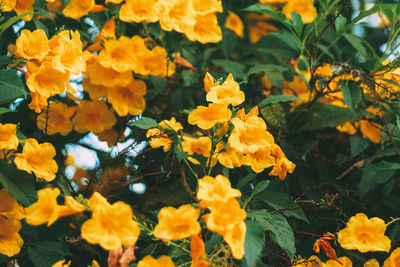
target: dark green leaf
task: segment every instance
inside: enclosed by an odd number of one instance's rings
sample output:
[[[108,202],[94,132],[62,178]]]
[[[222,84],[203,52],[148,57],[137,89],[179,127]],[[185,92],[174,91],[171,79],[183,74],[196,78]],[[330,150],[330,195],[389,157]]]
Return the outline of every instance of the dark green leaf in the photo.
[[[11,112],[15,112],[14,111],[7,108],[1,107],[0,108],[0,115],[3,114]]]
[[[358,136],[350,136],[349,138],[350,144],[351,158],[353,158],[357,156],[362,152],[369,146],[370,142],[368,139],[362,138]]]
[[[4,70],[0,70],[0,104],[8,103],[8,102],[12,101],[17,98],[22,97],[26,97],[26,92],[24,88],[24,86],[16,70],[10,69],[2,69]]]
[[[33,12],[24,12],[17,16],[14,16],[9,19],[4,23],[3,22],[0,26],[0,35],[6,31],[7,29],[20,20],[25,16],[28,15],[33,14]]]
[[[346,25],[347,19],[341,15],[338,15],[340,16],[336,19],[335,24],[336,33],[339,34],[343,30]]]
[[[233,77],[236,79],[246,80],[247,77],[245,73],[244,72],[246,68],[244,65],[235,61],[229,60],[222,59],[218,60],[212,60],[212,62],[215,66],[220,67],[226,72],[228,73],[232,73]]]
[[[135,121],[130,122],[130,125],[133,126],[137,127],[141,129],[148,129],[157,127],[158,125],[157,121],[156,121],[153,119],[145,117],[143,117]]]
[[[361,38],[352,34],[344,33],[343,35],[346,39],[364,58],[368,58],[368,56],[367,51]]]
[[[383,162],[383,161],[376,164],[366,163],[363,169],[362,176],[357,188],[360,193],[365,194],[367,193],[379,185],[388,182],[395,174],[396,170],[400,168],[400,164],[391,163]]]
[[[274,96],[270,96],[261,101],[257,106],[259,107],[257,108],[261,108],[267,105],[282,102],[299,101],[303,100],[302,99],[295,96],[287,95],[272,95]]]
[[[264,227],[260,222],[256,221],[250,221],[245,221],[246,225],[246,231],[245,244],[244,246],[245,250],[244,259],[243,259],[246,263],[248,267],[256,267],[260,260],[261,253],[265,245],[264,232]]]
[[[8,56],[3,55],[1,56],[0,57],[0,66],[7,65],[11,63],[12,62],[12,58]]]
[[[349,82],[346,84],[342,84],[341,89],[343,96],[343,100],[352,111],[355,111],[355,107],[359,104],[362,98],[362,90],[360,86],[354,83]]]
[[[65,259],[66,256],[73,256],[68,249],[64,244],[59,241],[53,241],[47,240],[45,241],[30,242],[27,248],[27,250],[29,257],[35,265],[35,266],[40,267],[47,266],[51,266],[58,261]]]
[[[275,129],[283,131],[287,130],[286,122],[285,113],[282,107],[279,103],[268,105],[260,109],[260,112],[262,116],[266,121],[268,125]]]

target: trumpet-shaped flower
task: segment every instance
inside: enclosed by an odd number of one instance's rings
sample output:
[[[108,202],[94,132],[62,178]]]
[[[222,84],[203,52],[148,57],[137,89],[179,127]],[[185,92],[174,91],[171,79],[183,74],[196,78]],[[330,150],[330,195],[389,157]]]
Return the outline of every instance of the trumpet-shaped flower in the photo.
[[[26,12],[32,12],[34,11],[33,6],[34,0],[4,0],[1,6],[1,10],[5,11],[9,11],[13,10],[19,15]],[[25,21],[29,21],[33,18],[33,14],[27,14],[29,15],[25,15],[22,19]]]
[[[224,104],[228,105],[231,104],[235,106],[239,105],[244,102],[245,98],[244,93],[240,89],[239,85],[233,78],[232,74],[229,74],[225,81],[222,85],[217,85],[211,88],[206,97],[207,101],[220,104]]]
[[[334,260],[328,260],[324,265],[324,266],[329,267],[352,267],[353,265],[350,259],[349,258],[344,256]]]
[[[23,153],[16,153],[14,161],[18,169],[20,169],[30,173],[34,172],[35,176],[38,178],[42,178],[48,181],[52,181],[56,176],[56,172],[58,171],[58,167],[56,161],[52,159],[56,154],[55,149],[51,143],[46,143],[38,144],[37,140],[33,139],[26,139],[22,152]]]
[[[199,233],[201,229],[199,224],[197,220],[199,216],[199,210],[196,209],[189,205],[181,205],[178,209],[171,207],[166,207],[162,208],[158,215],[158,223],[154,229],[154,236],[159,239],[163,240],[164,242],[168,242],[172,240],[179,240],[187,238],[191,236]]]
[[[211,266],[211,265],[206,259],[205,245],[200,235],[193,235],[190,243],[191,253],[192,263],[190,267],[207,267]]]
[[[47,55],[50,50],[49,44],[48,43],[48,39],[45,33],[42,29],[38,29],[32,32],[25,29],[21,31],[21,35],[17,38],[16,43],[16,49],[15,54],[20,57],[27,59],[34,59],[41,60]]]
[[[11,196],[6,188],[2,188],[0,191],[0,217],[3,216],[7,217],[9,219],[15,219],[20,220],[24,218],[25,217],[25,213],[24,208],[20,205],[18,203],[15,199]]]
[[[384,263],[383,267],[395,267],[400,266],[400,247],[393,250],[393,251],[389,257],[384,261]]]
[[[1,124],[0,122],[0,150],[4,150],[2,149],[8,150],[17,149],[19,141],[16,134],[17,130],[17,125],[15,124]]]
[[[242,21],[238,15],[231,11],[229,11],[229,14],[225,22],[225,28],[232,30],[238,37],[243,38],[244,36],[243,32],[244,30],[244,26]]]
[[[380,266],[379,262],[375,259],[372,259],[368,260],[368,261],[364,263],[363,267],[380,267]]]
[[[214,202],[227,202],[229,199],[239,197],[241,196],[241,192],[237,189],[232,188],[230,182],[228,178],[222,175],[218,175],[214,178],[210,176],[206,176],[200,179],[198,183],[197,199],[203,201],[207,203]]]
[[[192,155],[195,153],[202,155],[207,158],[210,157],[211,145],[211,141],[209,137],[205,137],[205,136],[197,138],[193,138],[188,136],[184,136],[183,138],[182,145],[183,151],[189,153],[187,154]],[[189,159],[192,163],[196,164],[200,164],[197,160],[191,157]]]
[[[283,181],[286,177],[287,173],[293,173],[294,170],[296,166],[295,164],[288,160],[286,156],[278,145],[274,144],[272,147],[272,155],[275,159],[275,164],[269,175],[274,176],[278,176]]]
[[[20,221],[15,219],[10,219],[0,215],[0,253],[5,255],[11,257],[19,253],[21,248],[24,243],[23,239],[21,237],[18,233],[22,227]]]
[[[230,110],[228,109],[227,105],[222,104],[212,103],[207,107],[203,106],[199,106],[189,114],[188,118],[188,122],[193,125],[197,125],[200,128],[206,130],[211,129],[215,124],[222,123],[226,122],[230,120],[232,114]]]
[[[212,13],[221,12],[223,12],[222,1],[218,0],[192,0],[192,4],[194,9],[197,14],[204,15]]]
[[[198,14],[195,18],[195,23],[189,27],[186,27],[184,30],[185,35],[187,36],[189,40],[194,41],[198,41],[203,44],[208,43],[216,43],[222,40],[222,33],[221,29],[218,24],[217,16],[213,13],[202,15]]]
[[[49,108],[38,116],[37,117],[37,127],[49,135],[53,135],[59,133],[64,136],[65,136],[72,131],[73,126],[71,118],[75,113],[76,109],[76,106],[69,107],[65,104],[61,102],[58,103],[54,102],[49,102]]]
[[[140,267],[175,267],[175,265],[169,256],[161,256],[160,258],[156,259],[149,255],[149,256],[144,257],[143,259],[138,262],[137,266]]]
[[[314,20],[317,16],[317,11],[313,4],[314,0],[288,0],[288,1],[284,7],[283,7],[282,11],[286,16],[287,18],[292,19],[291,12],[293,12],[297,13],[301,16],[303,23],[307,24],[313,22]]]
[[[244,247],[246,232],[246,225],[244,221],[242,221],[226,232],[224,236],[224,239],[231,249],[233,257],[237,259],[242,259],[244,255],[245,251],[244,252]]]
[[[156,148],[163,147],[164,152],[166,152],[170,150],[173,142],[164,131],[161,130],[156,128],[152,128],[147,131],[146,136],[148,140],[149,144],[152,148]],[[178,122],[175,121],[177,120],[173,117],[172,116],[170,120],[164,120],[158,124],[163,128],[177,132],[183,129],[182,125]]]
[[[127,0],[126,3],[121,6],[119,16],[122,21],[139,23],[144,21],[145,22],[150,23],[158,21],[162,12],[161,0]]]

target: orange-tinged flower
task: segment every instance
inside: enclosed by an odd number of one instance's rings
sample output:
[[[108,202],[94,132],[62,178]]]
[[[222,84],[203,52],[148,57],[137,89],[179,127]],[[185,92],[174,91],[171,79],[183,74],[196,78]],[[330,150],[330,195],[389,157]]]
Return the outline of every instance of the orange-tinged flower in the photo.
[[[309,101],[311,94],[310,90],[309,90],[307,85],[303,79],[299,76],[294,76],[293,81],[286,81],[283,83],[282,90],[285,95],[292,95],[300,98],[304,100],[302,101],[295,101],[291,102],[291,106],[294,108],[298,106],[304,101]]]
[[[138,55],[136,67],[134,69],[134,73],[140,74],[144,76],[151,75],[156,76],[160,76],[164,77],[173,75],[175,71],[175,63],[168,60],[167,53],[165,49],[159,46],[155,46],[151,51],[147,49],[143,51],[143,53]]]
[[[52,11],[62,11],[62,10],[64,7],[63,2],[60,0],[55,0],[52,2],[47,1],[46,6],[47,10]]]
[[[137,36],[130,38],[126,36],[122,36],[117,40],[111,39],[105,41],[104,45],[104,49],[100,51],[98,58],[98,62],[105,68],[111,68],[118,72],[122,72],[131,71],[135,69],[137,65],[137,55],[142,53],[147,50],[144,43],[142,38]]]
[[[349,122],[347,122],[342,125],[337,126],[336,128],[338,131],[346,133],[350,135],[354,135],[357,131],[357,130],[353,124]]]
[[[169,256],[161,256],[160,258],[156,259],[149,255],[149,256],[144,257],[141,261],[138,262],[137,266],[140,267],[175,267],[175,265]]]
[[[71,261],[65,262],[65,260],[61,260],[57,262],[52,265],[52,267],[69,267],[71,263]]]
[[[61,191],[57,188],[51,189],[53,188],[45,188],[38,191],[38,201],[33,204],[27,208],[26,213],[26,219],[25,217],[27,223],[33,225],[40,225],[47,222],[47,226],[51,225],[59,218],[58,213],[58,209],[57,198]]]
[[[368,261],[364,263],[363,267],[380,267],[380,266],[379,262],[375,259],[372,259],[368,260]]]
[[[9,11],[13,10],[19,15],[26,12],[33,12],[34,11],[33,6],[34,0],[4,0],[1,6],[1,10],[5,11]],[[22,19],[25,21],[29,21],[33,18],[33,14],[28,14],[29,15],[25,15]]]
[[[384,261],[384,263],[383,267],[395,267],[400,266],[400,247],[393,250],[393,251],[389,257]]]
[[[113,167],[108,168],[103,171],[101,175],[101,183],[103,184],[116,183],[120,183],[126,180],[127,180],[127,176],[129,173],[129,172],[128,168],[124,165],[123,166]]]
[[[107,250],[114,250],[119,249],[122,245],[127,246],[131,246],[135,244],[140,234],[140,229],[136,222],[132,219],[133,215],[131,207],[125,203],[121,201],[116,202],[112,205],[103,197],[99,193],[95,192],[88,202],[93,211],[91,219],[90,219],[83,223],[81,230],[82,237],[88,242],[92,244],[98,244]]]
[[[362,133],[364,138],[367,138],[371,140],[371,142],[376,143],[380,143],[381,133],[380,129],[381,127],[382,126],[374,122],[371,122],[367,120],[360,120],[355,124],[359,126],[360,130]]]
[[[71,0],[70,4],[63,10],[63,14],[68,17],[75,19],[77,19],[81,18],[81,17],[89,14],[89,12],[94,12],[104,10],[104,9],[101,5],[97,5],[95,4],[95,0]]]
[[[204,88],[207,93],[211,90],[212,87],[219,85],[219,83],[214,81],[214,80],[213,76],[209,73],[207,72],[205,75],[203,80],[204,84]]]
[[[234,198],[230,198],[227,202],[217,202],[211,203],[211,212],[203,216],[203,218],[206,223],[208,229],[217,233],[223,236],[238,224],[245,220],[247,215],[245,210],[241,209],[238,201]]]
[[[184,32],[188,39],[192,41],[198,41],[203,44],[208,43],[216,43],[222,40],[222,33],[221,29],[218,24],[218,20],[216,15],[213,13],[208,14],[204,15],[197,14],[195,18],[195,23],[189,27],[184,28]]]
[[[118,142],[123,140],[124,139],[123,132],[118,132],[112,128],[105,130],[102,132],[96,134],[99,140],[100,141],[107,142],[108,147],[112,147],[116,145],[117,143]]]
[[[224,236],[224,239],[231,249],[233,257],[237,259],[242,259],[244,255],[245,251],[244,252],[244,247],[246,232],[246,225],[244,221],[242,221],[226,232]]]
[[[146,136],[148,140],[149,144],[152,148],[156,148],[163,147],[164,152],[166,152],[170,150],[173,142],[164,131],[160,131],[162,130],[156,128],[152,128],[147,131]],[[165,120],[159,123],[159,125],[165,129],[168,129],[177,132],[183,129],[182,125],[178,122],[175,121],[177,120],[173,117],[172,116],[170,120]]]
[[[21,248],[24,243],[23,239],[21,237],[18,233],[22,227],[20,221],[15,219],[9,219],[3,216],[0,216],[0,253],[5,255],[11,257],[19,253]]]
[[[16,49],[15,53],[18,57],[22,57],[26,59],[35,59],[42,60],[47,54],[51,50],[48,43],[48,39],[45,33],[42,29],[38,29],[32,32],[24,29],[19,36],[16,41]]]
[[[251,153],[247,153],[246,155],[242,157],[241,162],[241,164],[245,165],[250,166],[253,171],[257,173],[261,172],[265,169],[275,165],[275,159],[271,154],[271,147],[267,146],[266,146],[256,151]]]
[[[95,42],[87,48],[90,51],[100,51],[103,47],[102,48],[102,43],[104,40],[111,39],[116,39],[115,32],[116,27],[115,18],[113,17],[107,21],[106,22],[103,27],[101,31],[95,38]]]
[[[259,107],[255,106],[246,114],[244,108],[241,109],[236,113],[235,118],[237,118],[244,122],[247,122],[250,118],[254,117],[258,117],[259,113],[258,108]]]
[[[207,14],[219,12],[223,12],[222,1],[220,0],[192,0],[192,4],[194,9],[197,14],[205,15]]]
[[[249,35],[249,39],[251,43],[255,43],[258,42],[261,37],[268,35],[269,32],[279,32],[279,29],[277,28],[273,25],[263,21],[258,21],[254,24],[256,25],[249,25],[248,27]]]
[[[16,135],[17,129],[17,125],[15,124],[1,124],[0,122],[0,150],[10,150],[17,149],[19,141],[17,136]]]
[[[172,240],[179,240],[187,238],[191,236],[199,233],[201,229],[198,220],[200,212],[196,209],[189,205],[182,205],[177,209],[173,207],[165,207],[161,209],[158,215],[158,223],[154,229],[154,236],[159,239],[163,240],[164,242],[168,242]]]
[[[58,217],[67,216],[80,213],[87,209],[86,208],[86,207],[75,200],[73,197],[69,196],[65,196],[64,205],[59,205],[58,208]]]
[[[149,23],[155,22],[159,20],[161,15],[163,6],[161,5],[160,0],[127,0],[126,3],[121,6],[119,16],[122,21],[139,23],[143,21]]]
[[[27,79],[26,83],[28,87],[31,92],[37,93],[44,97],[48,98],[48,97],[63,93],[66,87],[66,83],[69,82],[69,78],[70,74],[62,72],[54,68],[51,62],[45,61],[38,68],[34,63],[28,62],[27,65]]]
[[[275,159],[275,164],[273,168],[269,174],[271,176],[278,176],[283,181],[286,177],[287,173],[293,173],[294,170],[296,166],[295,164],[288,160],[286,156],[282,150],[278,145],[274,144],[272,148],[272,155]]]
[[[78,107],[76,114],[73,119],[74,129],[80,133],[84,133],[90,131],[94,133],[99,133],[105,130],[109,129],[114,126],[116,122],[116,118],[113,112],[109,109],[104,101],[98,101],[94,102],[85,100],[81,100]]]
[[[243,155],[243,153],[232,148],[228,142],[227,146],[226,151],[222,151],[222,143],[218,143],[216,150],[217,151],[216,157],[219,163],[224,166],[228,168],[232,168],[239,167],[243,164],[241,162]]]
[[[344,249],[356,249],[363,253],[371,251],[384,251],[388,252],[391,246],[391,242],[389,238],[385,234],[386,229],[385,222],[381,219],[377,217],[374,217],[370,219],[363,213],[359,213],[354,216],[350,218],[345,228],[338,232],[338,241]]]
[[[243,34],[244,28],[243,23],[239,16],[233,12],[229,10],[229,14],[225,22],[225,28],[229,29],[235,32],[235,34],[241,38],[245,37],[244,36]]]
[[[109,89],[110,88],[102,85],[96,85],[92,83],[91,83],[90,79],[86,78],[85,77],[82,81],[82,86],[85,91],[88,92],[90,98],[94,101],[98,100],[101,98],[106,98],[107,96],[107,92]]]
[[[86,64],[85,57],[82,51],[83,45],[80,39],[80,35],[78,31],[72,31],[64,30],[50,40],[51,52],[52,56],[52,64],[53,68],[62,72],[70,72],[76,75],[86,70]]]
[[[28,107],[36,112],[36,113],[40,113],[44,107],[45,107],[48,105],[47,101],[48,97],[47,97],[35,92],[31,92],[31,97],[32,99],[28,106]]]
[[[206,130],[211,129],[214,125],[218,123],[222,123],[226,122],[230,120],[232,114],[230,110],[228,109],[227,105],[222,104],[212,103],[207,107],[203,106],[199,106],[189,114],[188,118],[188,122],[193,125],[197,125],[200,128]]]
[[[211,147],[211,141],[209,137],[204,136],[197,138],[190,137],[188,136],[184,136],[183,138],[182,145],[183,151],[189,153],[187,154],[192,155],[195,153],[202,155],[207,158],[210,157]],[[201,164],[197,160],[191,157],[188,160],[195,164]]]
[[[71,118],[75,113],[76,109],[76,106],[69,107],[65,104],[61,102],[49,102],[49,108],[37,116],[37,127],[49,135],[53,135],[59,133],[64,136],[65,136],[72,131],[73,126]]]
[[[228,178],[222,175],[218,175],[214,178],[210,176],[205,176],[198,181],[198,186],[197,199],[203,201],[207,203],[214,202],[226,202],[232,198],[241,197],[241,192],[237,189],[232,188],[230,182]]]
[[[33,139],[26,139],[22,152],[23,153],[16,153],[14,161],[18,169],[20,169],[30,173],[34,172],[35,176],[38,178],[42,178],[48,181],[52,181],[56,176],[56,172],[58,171],[58,167],[56,161],[52,159],[56,154],[55,149],[51,143],[45,142],[47,143],[38,144],[37,140]]]
[[[8,219],[13,219],[20,220],[24,218],[25,216],[25,212],[23,207],[19,205],[17,201],[11,196],[6,188],[2,188],[0,191],[0,217],[4,216]]]
[[[146,104],[144,97],[146,93],[146,82],[139,80],[133,80],[126,86],[117,86],[109,89],[107,93],[108,100],[112,105],[115,110],[119,116],[125,116],[129,114],[135,116],[140,114],[145,110]]]
[[[230,146],[243,153],[253,153],[267,146],[272,146],[274,143],[274,139],[272,135],[266,130],[266,125],[263,119],[259,117],[252,116],[244,122],[238,118],[233,118],[232,122],[235,127],[232,132],[228,140]]]
[[[185,32],[185,29],[187,29],[195,24],[196,13],[192,5],[191,1],[181,0],[171,0],[167,1],[162,1],[161,3],[163,7],[163,11],[160,17],[160,25],[162,29],[166,31],[170,31],[174,30],[181,33]]]
[[[323,265],[326,267],[351,267],[353,266],[351,261],[348,257],[344,256],[345,257],[341,257],[336,260],[329,260]]]
[[[231,104],[235,106],[239,105],[244,102],[245,98],[244,93],[240,90],[240,86],[233,78],[232,74],[229,74],[225,81],[222,85],[217,85],[211,88],[209,92],[207,93],[206,98],[207,101],[215,103],[228,105]]]
[[[205,246],[201,236],[197,235],[193,235],[190,242],[191,252],[192,263],[190,267],[208,267],[212,265],[207,261],[206,257],[207,257],[205,250]]]
[[[313,4],[314,0],[288,0],[287,4],[283,7],[282,11],[286,16],[287,18],[292,19],[291,15],[291,11],[297,13],[301,16],[303,23],[307,24],[313,22],[314,20],[317,16],[317,11]]]

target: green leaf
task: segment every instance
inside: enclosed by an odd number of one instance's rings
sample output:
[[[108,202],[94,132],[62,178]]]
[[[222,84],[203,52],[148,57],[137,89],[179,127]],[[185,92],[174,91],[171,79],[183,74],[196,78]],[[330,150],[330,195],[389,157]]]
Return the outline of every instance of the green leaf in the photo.
[[[259,210],[261,211],[248,212],[248,217],[252,218],[261,223],[266,231],[270,231],[270,235],[271,239],[281,247],[291,259],[292,259],[296,252],[295,242],[295,238],[291,227],[284,216],[277,212],[270,212]]]
[[[362,152],[369,146],[370,142],[368,139],[362,138],[358,136],[351,136],[349,137],[350,145],[350,152],[351,158],[353,158],[357,156]]]
[[[367,51],[364,45],[363,40],[359,37],[351,34],[345,33],[343,35],[350,44],[360,53],[362,57],[366,59],[369,58]]]
[[[283,72],[287,70],[288,69],[284,66],[275,65],[271,64],[266,64],[264,65],[257,65],[252,67],[247,73],[247,75],[255,74],[258,73],[263,72],[273,84],[277,86],[281,86],[285,79],[281,72]]]
[[[149,79],[152,85],[153,85],[154,91],[154,95],[161,95],[165,94],[165,90],[167,82],[166,83],[166,78],[157,76],[149,76]]]
[[[26,92],[24,88],[24,86],[16,70],[10,69],[2,69],[4,70],[0,70],[0,104],[8,103],[20,97],[26,97]]]
[[[278,211],[282,211],[285,216],[290,217],[294,217],[309,223],[309,222],[302,209],[291,199],[289,197],[287,194],[276,192],[266,192],[263,194],[259,194],[256,198],[266,203],[276,210]]]
[[[296,131],[300,132],[305,131],[311,131],[323,129],[329,127],[335,127],[344,123],[352,119],[353,115],[349,109],[340,107],[334,105],[319,103],[314,103],[310,109],[295,123],[301,127]]]
[[[27,246],[28,255],[32,262],[38,267],[51,266],[58,261],[65,259],[66,256],[72,256],[71,252],[68,249],[64,244],[59,241],[46,240],[44,241],[30,242]]]
[[[148,129],[158,127],[158,123],[154,119],[145,117],[143,117],[135,121],[130,122],[130,125],[142,129]]]
[[[297,58],[300,53],[300,48],[295,39],[289,33],[285,32],[279,33],[275,33],[271,32],[266,36],[262,37],[254,46],[260,53],[270,54],[275,57],[280,58]]]
[[[28,15],[35,13],[33,12],[29,11],[31,12],[26,12],[19,14],[21,15],[15,16],[14,16],[9,19],[4,23],[3,22],[0,26],[0,35],[2,35],[7,29],[20,20],[25,16]]]
[[[343,30],[346,25],[347,20],[344,16],[340,15],[339,16],[335,21],[335,25],[336,33],[339,34]]]
[[[342,84],[341,89],[343,95],[343,99],[344,101],[347,105],[353,112],[355,111],[355,107],[359,104],[362,98],[362,91],[361,87],[357,84],[353,82],[349,81],[348,83],[344,84]]]
[[[272,95],[274,96],[270,96],[264,99],[258,104],[257,103],[258,108],[261,108],[267,105],[282,102],[299,101],[303,100],[302,99],[295,96],[287,95]]]
[[[285,113],[281,105],[277,103],[270,105],[266,106],[261,109],[260,108],[260,113],[267,123],[267,124],[273,128],[278,130],[285,131],[287,130],[286,122]]]
[[[257,184],[253,190],[251,194],[245,201],[243,204],[243,209],[246,209],[247,206],[251,200],[256,194],[260,193],[265,190],[268,186],[270,182],[270,180],[264,180],[257,183]]]
[[[397,113],[396,115],[396,121],[397,127],[400,131],[400,117]]]
[[[270,6],[262,5],[258,4],[254,4],[252,5],[247,7],[242,11],[254,12],[264,14],[266,14],[270,16],[284,24],[287,27],[291,27],[291,23],[290,22],[283,13],[274,11]]]
[[[258,221],[254,221],[246,220],[246,234],[244,247],[245,251],[244,258],[242,261],[245,261],[248,267],[257,267],[260,261],[261,253],[263,250],[265,245],[264,232],[264,228],[262,224]]]
[[[0,182],[10,193],[18,202],[24,206],[29,206],[33,203],[36,202],[37,196],[36,190],[33,184],[35,179],[30,175],[24,172],[20,171],[3,161],[0,161]]]
[[[3,114],[11,112],[15,112],[14,111],[7,108],[1,107],[0,108],[0,115]]]
[[[212,62],[215,66],[220,67],[226,72],[228,73],[232,73],[233,77],[236,79],[246,80],[248,78],[247,77],[244,71],[246,68],[244,65],[235,61],[222,59],[218,59],[220,60],[212,60]]]
[[[176,148],[175,153],[177,156],[178,161],[180,161],[184,159],[189,158],[190,156],[189,154],[181,150],[177,149]]]
[[[8,56],[4,55],[3,55],[1,56],[0,57],[0,66],[7,65],[11,63],[12,63],[12,58]]]
[[[47,26],[37,19],[35,18],[32,19],[32,20],[34,23],[36,28],[38,29],[42,29],[48,37],[49,34]]]
[[[301,36],[303,28],[303,22],[301,17],[298,13],[294,12],[291,12],[292,22],[292,26],[295,31],[297,35],[297,36]]]
[[[370,163],[366,163],[363,169],[361,179],[359,183],[357,188],[360,193],[365,194],[373,189],[377,186],[385,183],[392,179],[397,169],[400,169],[400,164],[390,163],[382,161],[375,164]]]

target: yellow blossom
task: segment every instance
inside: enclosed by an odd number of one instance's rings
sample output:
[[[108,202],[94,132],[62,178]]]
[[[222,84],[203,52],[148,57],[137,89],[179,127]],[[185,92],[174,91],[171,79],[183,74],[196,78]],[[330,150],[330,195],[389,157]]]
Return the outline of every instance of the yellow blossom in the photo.
[[[107,107],[106,103],[102,101],[98,101],[94,102],[85,100],[81,100],[78,107],[76,114],[73,119],[74,129],[80,133],[84,133],[90,131],[94,133],[99,133],[111,128],[116,122],[116,118],[113,112]]]
[[[146,136],[148,140],[149,144],[152,148],[156,148],[163,147],[164,152],[166,152],[170,150],[173,142],[164,131],[161,130],[156,128],[152,128],[147,131]],[[183,129],[182,125],[178,122],[175,121],[177,120],[173,117],[172,116],[170,120],[164,120],[158,124],[164,129],[171,130],[177,132]]]
[[[23,239],[21,237],[18,233],[22,227],[20,221],[15,219],[9,219],[3,216],[0,216],[0,253],[5,255],[11,257],[19,253],[21,248],[24,243]]]
[[[219,163],[224,166],[228,168],[232,168],[239,167],[242,165],[241,160],[242,162],[243,153],[239,151],[238,151],[230,146],[229,141],[227,145],[226,151],[223,150],[223,146],[221,142],[217,144],[216,152],[217,150],[216,156]]]
[[[17,135],[16,136],[17,129],[17,125],[15,124],[1,124],[0,122],[0,150],[10,150],[17,149],[19,141]]]
[[[20,220],[24,218],[25,216],[25,211],[23,207],[19,205],[17,201],[11,196],[6,188],[2,188],[0,191],[0,217],[3,216],[7,217],[9,219],[15,219]]]
[[[247,153],[246,155],[242,157],[241,162],[241,164],[250,166],[253,171],[257,173],[261,172],[265,169],[275,165],[275,159],[271,154],[271,147],[267,146],[266,146],[262,148],[261,148],[256,151],[251,153]]]
[[[379,262],[375,259],[372,259],[368,260],[368,261],[364,263],[363,267],[380,267],[380,266]]]
[[[195,18],[195,22],[192,26],[185,28],[184,32],[188,39],[192,41],[198,41],[203,44],[208,43],[216,43],[222,40],[222,33],[221,29],[218,24],[217,16],[211,12],[210,14],[202,15],[198,14]]]
[[[89,94],[90,99],[91,99],[94,101],[98,100],[101,98],[106,98],[107,96],[107,92],[109,89],[110,88],[102,85],[96,85],[92,83],[91,83],[90,79],[86,78],[85,77],[82,81],[82,86],[85,91]]]
[[[201,237],[201,235],[193,235],[190,243],[191,253],[192,263],[190,267],[210,267],[211,265],[206,259],[205,245]]]
[[[217,85],[211,88],[209,92],[207,93],[206,98],[207,101],[215,103],[228,105],[231,104],[235,106],[239,105],[244,102],[245,98],[244,93],[240,89],[239,85],[233,78],[232,74],[229,74],[225,81],[222,85]]]
[[[122,21],[139,23],[144,21],[145,22],[150,23],[158,21],[160,19],[160,15],[162,11],[163,6],[161,4],[162,0],[128,0],[121,6],[119,16]]]
[[[207,14],[219,12],[223,12],[222,1],[220,0],[192,0],[192,4],[195,11],[198,14],[204,15]]]
[[[26,12],[31,12],[33,13],[34,9],[33,8],[34,0],[3,0],[1,6],[1,10],[4,11],[9,11],[13,10],[19,15]],[[33,18],[33,14],[32,14],[25,15],[22,19],[25,21],[29,21]]]
[[[214,81],[214,80],[213,76],[209,73],[208,74],[208,71],[204,77],[203,82],[204,84],[204,88],[207,93],[211,90],[212,87],[219,85],[219,83]]]
[[[18,57],[22,57],[26,59],[33,59],[42,60],[47,54],[51,50],[48,43],[48,39],[45,33],[42,29],[38,29],[32,32],[24,29],[19,36],[16,41],[16,49],[15,53]]]
[[[272,147],[272,155],[275,159],[275,164],[273,168],[269,174],[271,176],[278,176],[283,181],[286,177],[287,173],[293,173],[294,170],[296,166],[295,164],[288,160],[286,156],[278,145],[274,144]]]
[[[393,250],[391,254],[384,262],[384,263],[383,267],[395,267],[400,266],[400,247],[399,247],[394,250]]]
[[[38,144],[37,140],[33,139],[26,139],[22,152],[23,153],[16,153],[14,161],[18,169],[20,169],[30,173],[34,172],[35,176],[38,178],[42,178],[48,181],[52,181],[56,176],[56,172],[58,171],[58,167],[56,161],[52,159],[56,154],[55,149],[51,143],[45,142],[47,143]]]
[[[243,34],[244,28],[243,23],[239,16],[233,12],[229,10],[229,14],[225,22],[225,28],[229,29],[235,32],[235,34],[241,38],[245,37],[244,36]]]
[[[232,256],[237,259],[242,259],[244,255],[245,252],[244,247],[246,232],[246,225],[244,221],[242,221],[226,232],[224,236],[224,239],[231,249],[232,253]]]
[[[154,46],[152,50],[145,48],[142,53],[138,53],[134,70],[135,73],[145,76],[150,75],[156,76],[160,76],[164,77],[173,75],[175,71],[175,63],[168,61],[167,51],[162,47],[158,46]]]
[[[59,133],[64,136],[65,136],[72,131],[73,125],[71,119],[71,117],[75,114],[76,106],[69,107],[65,104],[61,102],[49,102],[49,108],[37,116],[37,127],[49,135],[53,135]]]
[[[115,34],[116,24],[115,19],[113,16],[111,19],[107,20],[103,27],[101,31],[95,38],[95,42],[87,48],[90,51],[99,51],[103,48],[101,43],[108,39],[114,39],[116,38]]]
[[[363,253],[371,251],[384,251],[388,252],[391,246],[391,242],[389,238],[385,234],[386,229],[385,222],[381,219],[377,217],[374,217],[370,219],[363,213],[359,213],[354,216],[350,218],[345,228],[338,232],[338,241],[344,249],[356,249]]]
[[[227,202],[229,199],[239,197],[241,196],[241,192],[237,189],[233,189],[230,182],[228,178],[222,175],[218,175],[214,178],[210,176],[205,176],[199,180],[198,185],[197,199],[202,201],[203,203],[218,202]]]
[[[114,250],[119,249],[122,245],[127,246],[131,246],[135,244],[140,234],[140,229],[136,222],[132,219],[133,215],[131,207],[127,204],[121,201],[116,202],[112,205],[103,197],[99,193],[95,192],[89,200],[89,204],[93,211],[91,219],[90,219],[83,223],[81,230],[82,237],[88,242],[92,244],[98,244],[107,250]]]
[[[293,267],[323,267],[324,265],[324,264],[318,257],[313,255],[307,259],[303,259],[296,261],[294,265],[291,266]]]
[[[143,259],[138,262],[137,267],[175,267],[175,265],[169,256],[161,256],[160,258],[156,259],[149,255],[149,256],[144,257]]]
[[[297,13],[301,16],[303,23],[307,24],[313,22],[314,20],[317,16],[317,11],[313,4],[314,0],[288,0],[288,1],[284,7],[283,7],[282,11],[286,16],[287,18],[292,19],[291,15],[291,11]]]
[[[345,257],[341,257],[335,260],[329,260],[323,265],[326,267],[351,267],[353,266],[351,260],[347,257],[343,256]]]
[[[61,260],[57,262],[52,265],[52,267],[69,267],[71,263],[71,261],[68,261],[66,264],[65,260]]]
[[[222,104],[212,103],[207,107],[203,106],[199,106],[189,114],[188,118],[188,122],[193,125],[197,125],[201,129],[207,130],[211,128],[218,123],[223,123],[229,121],[231,117],[231,112],[226,105]]]
[[[66,16],[77,20],[78,19],[86,15],[90,13],[88,12],[92,12],[104,10],[104,9],[101,5],[97,5],[95,4],[95,0],[71,0],[70,4],[63,10],[63,14]]]
[[[202,155],[207,158],[210,157],[211,145],[211,141],[209,137],[201,136],[203,137],[195,138],[187,136],[183,137],[182,145],[183,151],[189,153],[187,154],[192,155],[195,153]],[[189,159],[192,163],[197,164],[201,164],[197,160],[191,157]]]
[[[197,221],[200,213],[198,210],[189,205],[182,205],[177,209],[173,207],[166,207],[162,208],[158,215],[158,223],[154,229],[154,236],[159,239],[163,240],[164,242],[168,242],[172,240],[179,240],[187,238],[191,236],[199,233],[201,229],[200,225]]]
[[[196,13],[192,5],[191,1],[183,0],[171,0],[167,1],[163,1],[161,2],[163,6],[163,11],[160,17],[160,25],[163,30],[168,31],[174,30],[178,32],[183,33],[187,29],[195,24]]]

